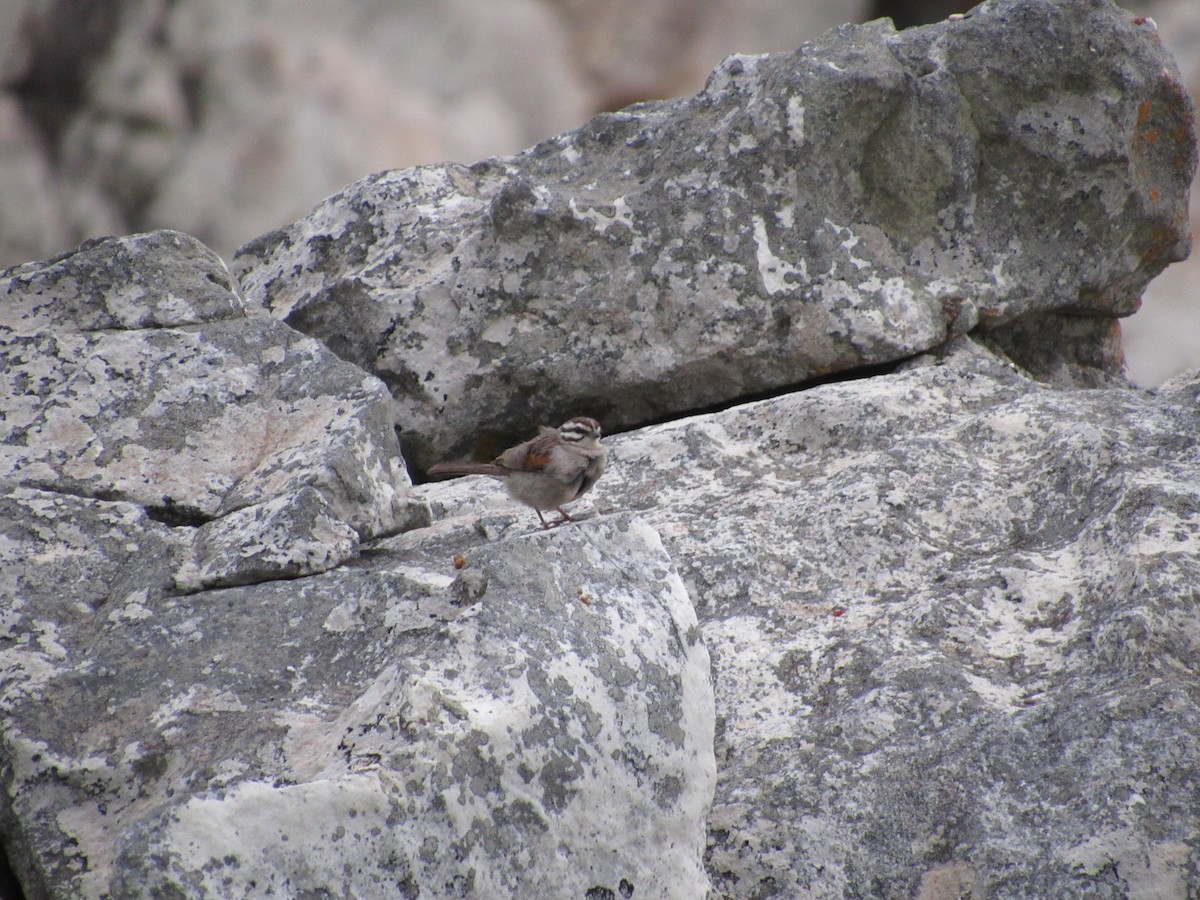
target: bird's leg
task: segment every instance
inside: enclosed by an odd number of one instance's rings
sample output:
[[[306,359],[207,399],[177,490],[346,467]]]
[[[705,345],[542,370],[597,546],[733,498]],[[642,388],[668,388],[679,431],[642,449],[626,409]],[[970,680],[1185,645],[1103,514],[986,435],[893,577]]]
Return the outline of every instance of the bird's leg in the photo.
[[[551,527],[546,521],[543,516],[541,510],[535,509],[536,514],[537,514],[542,525],[543,529],[547,530]]]
[[[556,524],[560,525],[566,522],[570,521],[574,521],[572,517],[563,509],[560,507],[556,507],[557,510],[562,517]]]

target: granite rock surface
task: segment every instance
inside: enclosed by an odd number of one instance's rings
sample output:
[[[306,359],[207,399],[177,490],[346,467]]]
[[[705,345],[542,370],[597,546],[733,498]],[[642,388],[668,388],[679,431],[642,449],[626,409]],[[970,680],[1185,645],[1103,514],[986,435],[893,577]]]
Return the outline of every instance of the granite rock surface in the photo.
[[[635,512],[658,531],[693,600],[714,669],[719,777],[708,829],[707,865],[717,897],[1187,897],[1200,878],[1200,696],[1200,372],[1149,393],[1122,387],[1064,390],[1036,380],[966,337],[891,374],[832,384],[629,433],[614,440],[612,472],[593,492],[596,516]],[[423,488],[440,520],[519,523],[521,515],[483,478]]]
[[[424,507],[409,496],[409,482],[396,441],[392,400],[381,383],[284,324],[249,310],[220,258],[191,237],[174,232],[157,233],[91,242],[73,254],[0,272],[0,390],[7,399],[0,429],[0,480],[4,483],[95,500],[131,502],[157,521],[190,526],[192,551],[179,560],[174,582],[183,590],[325,571],[349,556],[360,541],[400,530],[428,519]]]
[[[1152,26],[1108,3],[1003,1],[985,4],[963,19],[896,33],[886,21],[838,28],[792,54],[727,59],[695,98],[629,107],[508,158],[381,173],[322,202],[307,218],[244,246],[232,264],[250,300],[384,380],[400,403],[405,454],[418,467],[473,452],[472,436],[487,432],[506,442],[531,421],[562,421],[583,407],[616,430],[799,384],[810,378],[903,359],[977,328],[999,332],[1031,316],[1065,314],[1110,320],[1132,312],[1147,281],[1189,250],[1186,191],[1196,167],[1192,104]]]
[[[514,158],[385,174],[357,184],[294,226],[256,240],[229,268],[198,240],[174,231],[111,238],[0,275],[0,845],[26,897],[295,896],[849,897],[1188,897],[1200,880],[1200,377],[1194,373],[1143,392],[1124,381],[1117,324],[1149,277],[1186,250],[1185,198],[1196,151],[1191,108],[1151,27],[1106,3],[1001,0],[961,20],[897,35],[881,24],[838,30],[793,55],[728,60],[697,98],[609,115]],[[575,412],[602,417],[613,452],[609,470],[567,525],[547,531],[484,477],[412,487],[406,465],[472,452]]]

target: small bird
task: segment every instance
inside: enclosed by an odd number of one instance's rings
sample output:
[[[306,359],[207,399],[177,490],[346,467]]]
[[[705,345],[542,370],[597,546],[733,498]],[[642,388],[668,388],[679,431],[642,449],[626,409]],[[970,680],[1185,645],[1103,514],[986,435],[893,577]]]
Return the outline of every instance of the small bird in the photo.
[[[538,435],[501,453],[492,463],[446,463],[433,465],[428,471],[429,475],[479,474],[497,478],[512,498],[534,509],[545,529],[551,528],[541,513],[555,508],[562,516],[556,525],[573,519],[561,506],[582,497],[604,473],[609,450],[600,442],[601,428],[597,420],[587,417],[573,417],[558,428],[540,426]]]

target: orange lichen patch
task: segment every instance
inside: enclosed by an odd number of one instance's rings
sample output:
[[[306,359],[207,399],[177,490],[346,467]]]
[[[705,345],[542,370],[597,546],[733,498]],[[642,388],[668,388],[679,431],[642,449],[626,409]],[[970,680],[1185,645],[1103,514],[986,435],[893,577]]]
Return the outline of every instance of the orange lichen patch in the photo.
[[[1172,229],[1164,227],[1159,227],[1151,230],[1147,236],[1148,244],[1141,257],[1142,263],[1149,263],[1157,261],[1170,254],[1174,249],[1178,240],[1178,232]]]
[[[1171,102],[1167,103],[1167,110],[1170,117],[1169,124],[1165,124],[1165,134],[1175,151],[1171,159],[1171,165],[1178,171],[1189,179],[1196,166],[1195,119],[1189,102],[1187,88],[1180,82],[1164,71],[1162,85]],[[1140,107],[1138,125],[1143,121]]]
[[[1181,121],[1179,121],[1171,133],[1171,137],[1176,141],[1182,145],[1188,142],[1192,134],[1194,123],[1190,117],[1181,117]]]
[[[1196,165],[1194,121],[1183,85],[1164,70],[1154,97],[1145,99],[1139,104],[1130,139],[1129,154],[1133,182],[1144,204],[1158,208],[1164,214],[1177,205],[1179,188],[1191,180]],[[1143,256],[1144,260],[1151,261],[1176,252],[1185,224],[1174,233],[1166,227],[1144,238],[1143,244],[1149,247]]]
[[[1149,124],[1153,113],[1153,103],[1147,99],[1140,104],[1133,137],[1133,144],[1135,149],[1141,144],[1156,144],[1160,138],[1158,130]]]

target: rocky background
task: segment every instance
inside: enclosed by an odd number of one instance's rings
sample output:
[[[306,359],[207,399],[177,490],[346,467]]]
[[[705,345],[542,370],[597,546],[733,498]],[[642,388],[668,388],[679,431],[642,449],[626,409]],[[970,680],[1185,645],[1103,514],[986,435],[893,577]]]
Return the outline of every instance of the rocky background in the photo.
[[[789,51],[837,24],[891,15],[900,27],[938,20],[971,6],[949,0],[738,0],[448,0],[440,3],[352,2],[333,5],[315,0],[272,0],[251,4],[221,0],[111,0],[7,0],[0,12],[0,266],[53,255],[94,236],[170,228],[192,234],[226,257],[253,237],[300,217],[323,198],[373,171],[451,160],[464,163],[519,150],[582,122],[594,113],[642,100],[693,94],[727,54]],[[1200,261],[1170,269],[1147,289],[1145,310],[1124,324],[1131,375],[1147,387],[1200,362]],[[1191,0],[1129,0],[1128,10],[1154,17],[1194,96],[1200,92],[1200,6]],[[1200,201],[1193,199],[1192,222],[1200,222]]]
[[[1200,878],[1200,370],[1143,391],[1126,381],[1119,324],[1154,278],[1190,251],[1188,189],[1196,173],[1195,107],[1154,23],[1103,1],[995,0],[963,18],[899,32],[883,22],[834,29],[793,52],[725,59],[694,96],[602,114],[513,156],[382,172],[350,184],[299,219],[223,255],[177,229],[112,237],[0,272],[0,830],[3,890],[31,897],[494,896],[633,897],[1192,897]],[[614,460],[573,524],[547,531],[485,478],[413,486],[431,460],[480,454],[579,411],[603,418]]]

